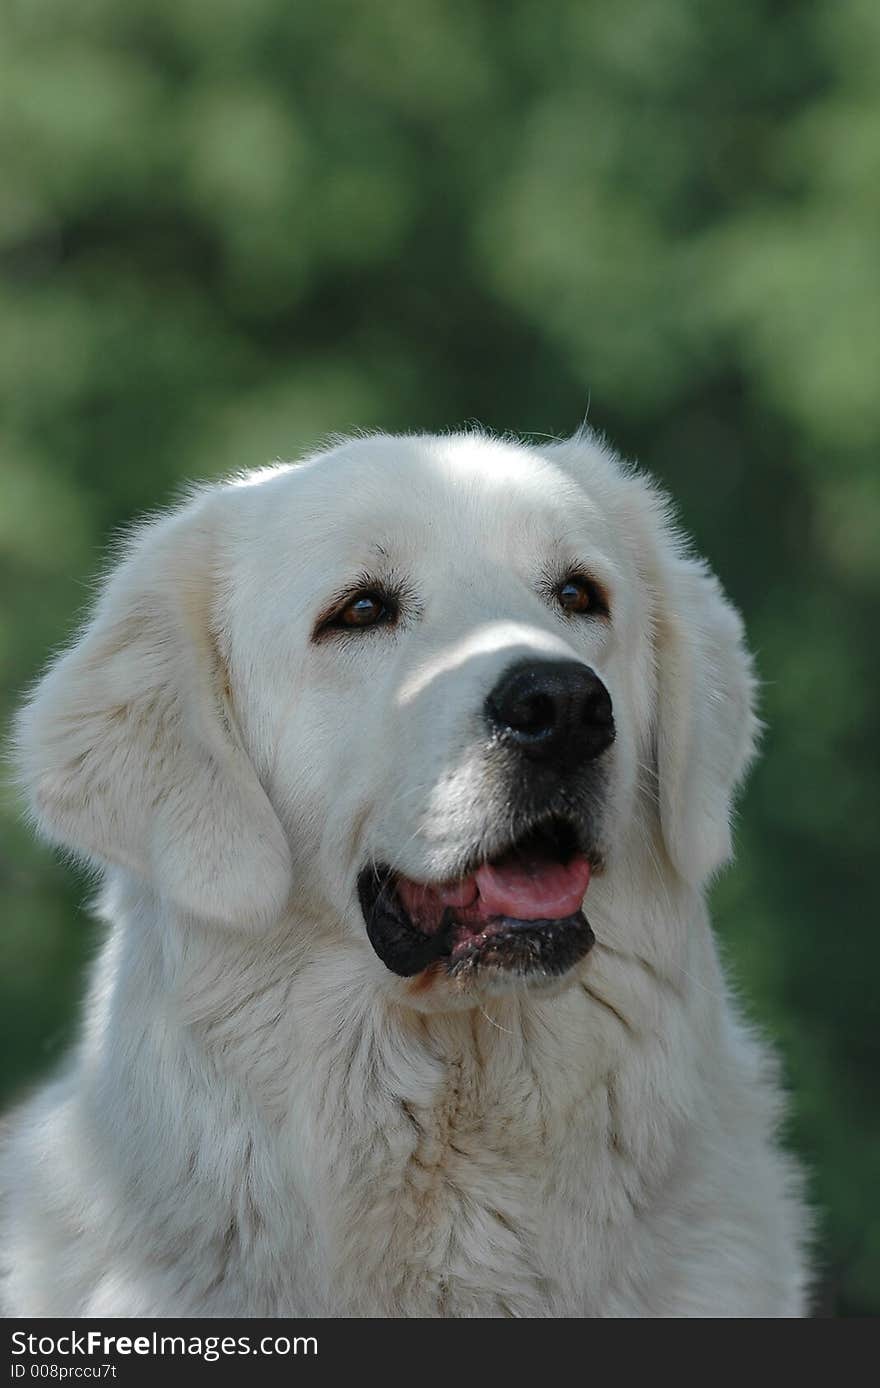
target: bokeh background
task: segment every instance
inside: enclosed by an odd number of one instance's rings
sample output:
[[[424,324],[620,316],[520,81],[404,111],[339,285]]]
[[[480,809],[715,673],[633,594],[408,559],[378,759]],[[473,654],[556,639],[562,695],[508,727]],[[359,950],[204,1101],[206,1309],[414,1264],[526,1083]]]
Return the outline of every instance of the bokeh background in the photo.
[[[872,0],[748,0],[712,5],[699,0],[323,0],[317,5],[275,0],[3,0],[0,153],[0,560],[6,597],[0,630],[5,715],[83,610],[112,534],[140,512],[173,500],[182,482],[297,454],[330,432],[362,427],[441,429],[476,420],[495,430],[567,434],[586,416],[664,480],[679,501],[682,518],[744,612],[763,679],[764,755],[742,804],[738,861],[714,891],[718,930],[752,1016],[781,1048],[793,1097],[788,1141],[807,1159],[820,1220],[822,1315],[872,1314],[880,1309],[880,1124],[878,1022],[878,590],[880,586],[880,7]],[[3,810],[0,862],[0,1098],[8,1100],[56,1064],[74,1023],[84,967],[95,946],[86,881],[30,839],[10,792]]]

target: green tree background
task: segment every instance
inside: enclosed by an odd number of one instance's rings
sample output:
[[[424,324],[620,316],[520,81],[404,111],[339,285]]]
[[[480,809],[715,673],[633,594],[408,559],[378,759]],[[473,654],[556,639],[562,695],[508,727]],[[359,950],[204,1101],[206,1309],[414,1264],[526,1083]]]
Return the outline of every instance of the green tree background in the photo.
[[[880,391],[880,7],[871,0],[745,0],[722,6],[695,0],[327,0],[308,6],[284,0],[4,0],[0,60],[0,315],[0,561],[8,594],[0,634],[7,712],[83,609],[114,529],[174,497],[182,481],[297,454],[329,432],[364,426],[439,429],[474,419],[501,431],[568,433],[585,414],[667,482],[685,521],[745,614],[763,679],[764,754],[742,805],[738,861],[714,892],[718,930],[753,1017],[780,1045],[793,1094],[790,1140],[808,1161],[820,1222],[824,1314],[872,1313],[880,1309],[880,1254],[877,970],[880,962],[872,852],[878,843],[877,638]],[[0,1089],[8,1099],[56,1063],[74,1024],[83,971],[96,939],[87,911],[89,884],[33,841],[10,794],[1,820]]]

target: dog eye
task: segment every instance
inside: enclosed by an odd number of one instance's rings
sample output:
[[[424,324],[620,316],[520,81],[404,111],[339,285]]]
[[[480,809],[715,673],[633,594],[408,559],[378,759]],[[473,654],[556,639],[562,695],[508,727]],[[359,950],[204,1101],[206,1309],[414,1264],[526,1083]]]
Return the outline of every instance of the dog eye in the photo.
[[[388,602],[376,592],[362,592],[353,597],[344,608],[339,611],[331,624],[346,629],[358,629],[373,626],[393,619],[394,613]]]
[[[571,575],[555,591],[556,600],[565,611],[577,615],[598,615],[607,616],[609,611],[607,599],[601,587],[594,581],[581,575]]]
[[[401,610],[401,601],[397,592],[366,585],[345,595],[338,595],[333,604],[319,616],[314,627],[312,639],[318,641],[342,632],[356,632],[381,626],[392,626],[398,622]]]

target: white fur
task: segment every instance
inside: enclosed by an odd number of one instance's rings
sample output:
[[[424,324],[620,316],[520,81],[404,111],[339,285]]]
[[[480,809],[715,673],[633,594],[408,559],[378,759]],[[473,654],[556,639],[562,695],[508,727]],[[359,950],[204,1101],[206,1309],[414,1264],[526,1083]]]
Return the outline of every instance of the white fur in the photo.
[[[591,435],[540,448],[473,435],[348,440],[322,455],[198,492],[180,510],[138,531],[105,586],[90,624],[38,685],[19,722],[20,767],[40,831],[101,867],[107,939],[93,976],[80,1040],[64,1074],[16,1113],[4,1156],[3,1295],[15,1316],[797,1316],[805,1313],[805,1216],[797,1173],[774,1144],[780,1093],[769,1056],[741,1021],[723,980],[702,896],[708,876],[729,856],[731,798],[753,748],[752,682],[739,619],[704,566],[684,552],[659,493]],[[558,986],[471,987],[392,976],[369,947],[354,889],[358,871],[373,858],[421,880],[443,880],[470,844],[504,842],[504,811],[480,751],[480,714],[488,689],[512,660],[537,652],[589,662],[612,692],[617,726],[603,834],[607,866],[592,882],[585,904],[598,944]],[[411,590],[413,610],[402,627],[313,642],[315,618],[346,586],[379,566]],[[541,572],[551,563],[584,563],[611,593],[611,622],[567,618],[540,591]]]

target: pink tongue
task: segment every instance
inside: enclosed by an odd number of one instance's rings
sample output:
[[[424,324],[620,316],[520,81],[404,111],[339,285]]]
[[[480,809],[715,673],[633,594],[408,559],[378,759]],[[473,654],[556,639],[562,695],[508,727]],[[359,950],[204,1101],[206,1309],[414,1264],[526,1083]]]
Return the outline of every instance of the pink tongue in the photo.
[[[500,865],[483,865],[474,875],[479,894],[480,915],[501,915],[523,920],[558,919],[572,915],[580,910],[590,879],[590,864],[584,856],[578,854],[566,864],[512,859]]]
[[[403,878],[398,880],[397,889],[405,908],[421,929],[429,932],[439,928],[446,908],[451,907],[458,912],[459,920],[477,923],[499,915],[521,920],[555,920],[570,916],[580,911],[590,879],[590,864],[584,856],[577,855],[564,865],[539,859],[530,860],[514,857],[495,865],[485,865],[463,880],[447,885],[425,885]]]

